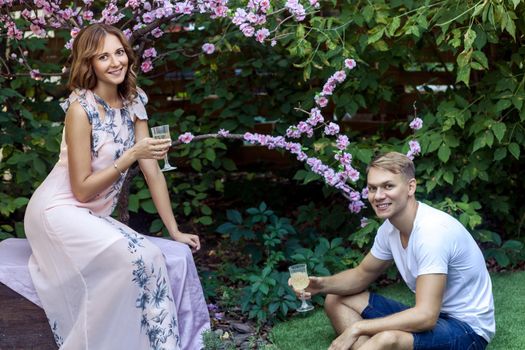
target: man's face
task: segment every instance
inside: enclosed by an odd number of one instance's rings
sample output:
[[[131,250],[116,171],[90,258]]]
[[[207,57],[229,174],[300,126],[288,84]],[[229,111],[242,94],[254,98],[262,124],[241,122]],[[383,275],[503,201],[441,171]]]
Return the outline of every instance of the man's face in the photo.
[[[408,180],[401,174],[396,174],[384,169],[374,167],[369,170],[367,178],[368,194],[368,199],[378,217],[382,219],[394,219],[404,211],[407,205],[408,199],[414,194],[415,188],[415,179]]]

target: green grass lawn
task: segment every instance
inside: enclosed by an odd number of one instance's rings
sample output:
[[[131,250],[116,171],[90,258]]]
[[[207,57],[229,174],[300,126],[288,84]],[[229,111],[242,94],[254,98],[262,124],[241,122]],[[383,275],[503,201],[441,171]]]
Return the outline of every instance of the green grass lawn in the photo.
[[[501,273],[492,275],[493,289],[496,312],[496,336],[486,349],[493,350],[525,350],[525,272],[517,272],[515,273]],[[277,324],[271,332],[270,337],[278,350],[320,350],[328,348],[335,335],[328,320],[323,311],[318,306],[318,310],[305,316],[297,315],[291,320]],[[413,303],[412,293],[402,284],[398,284],[379,291],[384,295],[409,304]]]

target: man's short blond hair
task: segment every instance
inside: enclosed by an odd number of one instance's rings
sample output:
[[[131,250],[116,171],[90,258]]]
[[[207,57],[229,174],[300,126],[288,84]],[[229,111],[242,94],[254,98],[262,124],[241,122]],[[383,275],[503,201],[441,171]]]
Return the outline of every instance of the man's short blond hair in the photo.
[[[371,168],[377,168],[387,170],[393,173],[397,174],[401,174],[408,180],[415,178],[415,168],[414,164],[410,158],[403,154],[398,152],[388,152],[377,156],[371,161],[366,170],[367,174]]]

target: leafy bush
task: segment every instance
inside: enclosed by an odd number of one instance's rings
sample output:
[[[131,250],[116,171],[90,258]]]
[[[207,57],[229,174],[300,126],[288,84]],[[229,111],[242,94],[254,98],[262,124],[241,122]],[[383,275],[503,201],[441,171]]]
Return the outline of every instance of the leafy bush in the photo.
[[[243,267],[246,274],[239,279],[244,283],[240,304],[244,313],[260,322],[272,321],[276,318],[283,318],[301,304],[288,284],[289,274],[286,267],[294,263],[307,263],[310,274],[320,276],[328,275],[345,268],[349,265],[355,263],[348,253],[351,249],[343,246],[343,239],[339,237],[330,241],[326,238],[312,226],[303,231],[295,227],[291,219],[277,216],[263,201],[259,206],[246,209],[245,216],[236,210],[227,210],[228,221],[222,224],[217,228],[217,232],[229,239],[232,251],[240,251],[244,254],[234,259],[244,259],[249,263]],[[317,295],[313,300],[321,305],[324,299]],[[224,282],[232,284],[231,279]]]

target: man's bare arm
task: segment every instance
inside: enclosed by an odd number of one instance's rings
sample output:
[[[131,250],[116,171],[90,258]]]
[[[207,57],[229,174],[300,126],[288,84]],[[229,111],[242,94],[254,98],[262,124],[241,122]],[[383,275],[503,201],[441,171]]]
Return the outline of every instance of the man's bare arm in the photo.
[[[351,295],[359,293],[367,289],[369,285],[391,265],[391,261],[382,260],[375,258],[372,254],[368,253],[361,263],[355,268],[344,271],[332,276],[324,277],[310,277],[310,284],[306,290],[305,296],[308,298],[318,293],[342,295]]]

